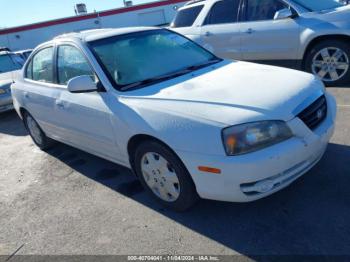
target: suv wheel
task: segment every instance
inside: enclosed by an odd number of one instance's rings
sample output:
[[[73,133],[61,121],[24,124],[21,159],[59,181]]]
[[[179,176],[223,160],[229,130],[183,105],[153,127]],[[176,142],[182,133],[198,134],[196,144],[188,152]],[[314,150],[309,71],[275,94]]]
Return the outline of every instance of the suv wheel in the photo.
[[[48,148],[53,145],[54,141],[46,136],[36,121],[29,113],[25,112],[23,115],[23,118],[24,124],[31,137],[33,141],[40,149],[44,150]]]
[[[190,175],[185,167],[175,154],[166,147],[159,143],[152,141],[146,141],[137,148],[135,155],[135,171],[145,189],[162,204],[177,211],[184,211],[188,209],[196,203],[198,196],[194,184]]]
[[[314,46],[308,54],[307,53],[305,64],[307,71],[312,73],[317,76],[327,85],[340,85],[346,83],[350,80],[350,48],[348,44],[342,41],[334,40],[327,40],[329,41],[324,41]]]

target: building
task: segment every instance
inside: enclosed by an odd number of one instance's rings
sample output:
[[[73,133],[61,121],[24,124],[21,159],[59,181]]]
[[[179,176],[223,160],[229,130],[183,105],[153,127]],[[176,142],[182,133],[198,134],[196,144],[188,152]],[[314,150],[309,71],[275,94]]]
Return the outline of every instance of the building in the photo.
[[[122,27],[133,26],[152,26],[165,25],[171,22],[178,8],[185,4],[185,0],[167,0],[161,1],[109,10],[54,20],[5,29],[0,30],[0,46],[7,47],[14,51],[33,48],[41,43],[49,40],[60,34],[85,30],[89,29]]]

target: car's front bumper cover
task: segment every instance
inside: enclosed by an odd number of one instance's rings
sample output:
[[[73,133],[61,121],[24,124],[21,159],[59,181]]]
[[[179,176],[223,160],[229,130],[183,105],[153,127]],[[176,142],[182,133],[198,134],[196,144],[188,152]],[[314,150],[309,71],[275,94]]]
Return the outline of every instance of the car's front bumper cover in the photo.
[[[259,199],[269,195],[287,186],[311,169],[322,157],[327,147],[329,141],[334,131],[334,125],[336,114],[336,103],[332,96],[327,94],[328,112],[326,119],[315,130],[311,131],[299,118],[295,118],[288,122],[295,135],[294,137],[283,142],[259,151],[245,155],[229,157],[198,154],[181,151],[176,151],[188,169],[195,183],[198,194],[203,198],[226,201],[239,202],[247,202]],[[198,170],[198,166],[207,166],[217,168],[221,170],[221,174],[217,174],[202,172]]]

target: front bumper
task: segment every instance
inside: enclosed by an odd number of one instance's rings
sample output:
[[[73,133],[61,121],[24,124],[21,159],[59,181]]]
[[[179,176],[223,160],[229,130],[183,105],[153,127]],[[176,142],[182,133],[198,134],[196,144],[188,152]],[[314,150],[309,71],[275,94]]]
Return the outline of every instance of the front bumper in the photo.
[[[14,108],[13,106],[11,92],[6,92],[8,93],[0,94],[0,113],[3,112],[10,110],[12,110]]]
[[[328,113],[326,118],[319,127],[312,131],[297,117],[288,122],[288,124],[296,136],[288,140],[259,151],[245,155],[228,157],[229,156],[216,156],[199,154],[181,151],[176,151],[188,169],[194,181],[198,193],[202,198],[225,201],[240,202],[247,202],[256,200],[265,197],[274,193],[289,185],[308,171],[321,159],[327,147],[329,141],[334,131],[334,124],[336,116],[336,104],[335,100],[332,96],[327,94]],[[217,168],[221,170],[221,174],[215,174],[202,172],[198,170],[198,166],[207,166]]]

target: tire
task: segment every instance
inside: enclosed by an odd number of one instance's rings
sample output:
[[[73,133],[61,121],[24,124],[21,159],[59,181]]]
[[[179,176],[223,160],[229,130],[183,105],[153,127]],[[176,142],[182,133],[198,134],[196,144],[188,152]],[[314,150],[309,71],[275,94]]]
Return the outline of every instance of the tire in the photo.
[[[137,148],[134,157],[134,165],[135,171],[143,186],[146,190],[149,193],[163,205],[177,211],[185,211],[194,205],[199,198],[193,181],[185,166],[175,154],[165,146],[155,141],[146,141]]]
[[[33,141],[41,150],[45,150],[49,148],[54,144],[54,140],[51,139],[47,137],[40,127],[37,122],[28,112],[24,112],[23,115],[23,120],[25,127],[27,130]]]
[[[350,82],[350,46],[346,42],[339,40],[327,40],[319,43],[314,46],[307,54],[304,62],[306,71],[314,74],[319,76],[322,80],[327,86],[336,86],[346,84]]]

